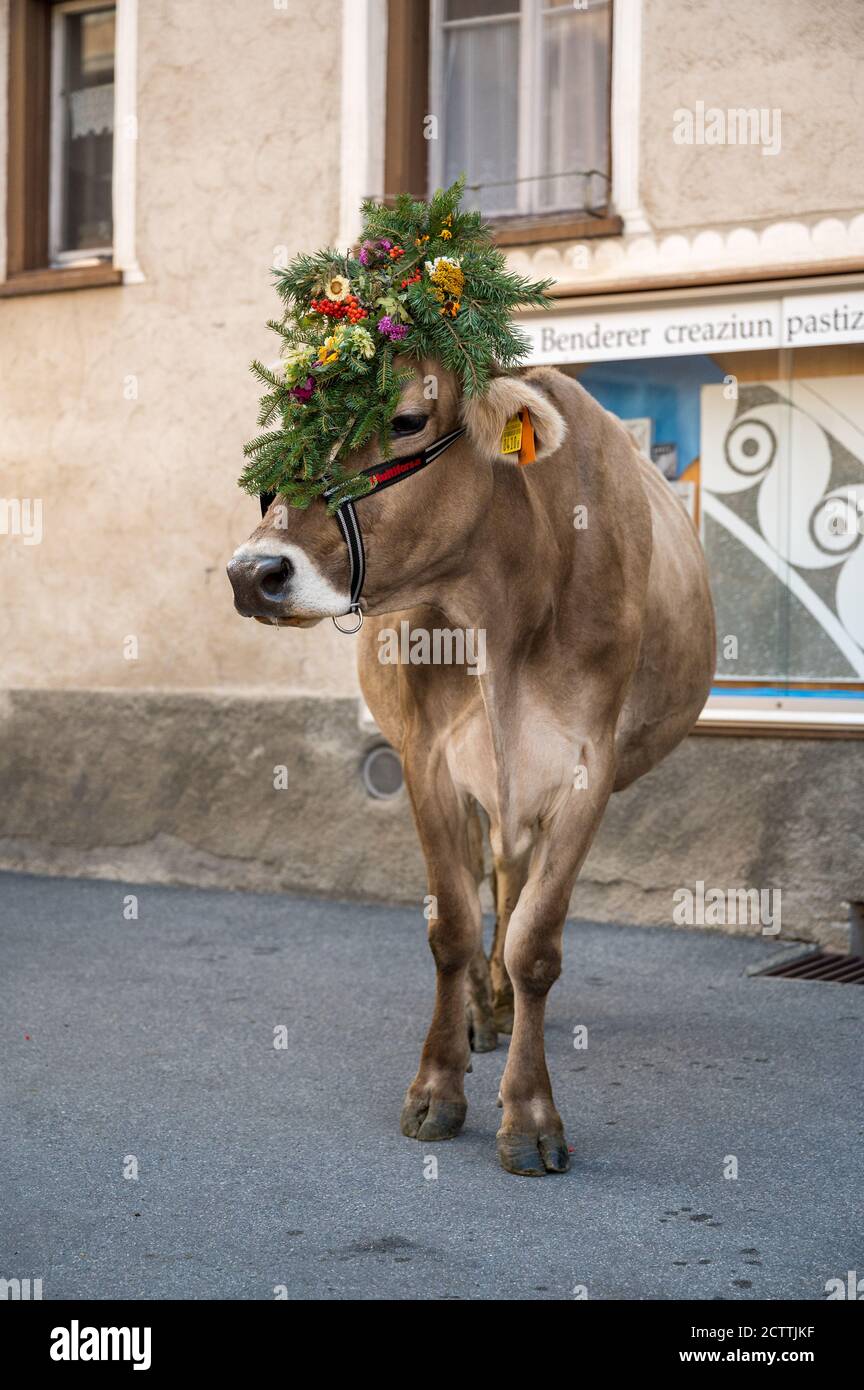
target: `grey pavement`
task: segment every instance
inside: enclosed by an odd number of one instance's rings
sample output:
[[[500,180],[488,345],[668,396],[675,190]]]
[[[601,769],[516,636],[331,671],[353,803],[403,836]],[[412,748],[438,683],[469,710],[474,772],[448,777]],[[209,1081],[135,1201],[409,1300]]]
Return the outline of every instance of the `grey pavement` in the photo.
[[[420,911],[287,897],[0,875],[0,1012],[3,1034],[0,1277],[43,1278],[44,1298],[271,1299],[280,1285],[291,1299],[563,1299],[583,1285],[590,1299],[822,1299],[827,1280],[864,1270],[861,1212],[863,990],[859,987],[745,978],[746,965],[771,953],[772,942],[677,930],[572,923],[565,932],[565,970],[549,999],[547,1045],[556,1097],[574,1153],[569,1174],[528,1180],[503,1173],[495,1158],[496,1096],[507,1048],[473,1058],[466,1129],[456,1141],[431,1145],[402,1138],[397,1125],[402,1095],[414,1072],[432,1002],[433,972]],[[138,894],[139,919],[124,919],[124,896]],[[573,1049],[577,1025],[588,1027],[588,1049]],[[122,1176],[129,1156],[137,1159],[138,1181]],[[274,1049],[274,1029],[285,1025],[287,1048]]]

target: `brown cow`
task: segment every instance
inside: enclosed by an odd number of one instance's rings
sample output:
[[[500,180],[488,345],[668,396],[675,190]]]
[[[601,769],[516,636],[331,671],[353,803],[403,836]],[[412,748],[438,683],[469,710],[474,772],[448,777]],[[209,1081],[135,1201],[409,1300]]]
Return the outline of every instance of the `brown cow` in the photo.
[[[658,470],[638,454],[623,426],[572,379],[549,367],[495,377],[483,397],[464,401],[453,376],[424,361],[404,390],[393,424],[394,456],[421,451],[464,423],[466,433],[427,468],[357,502],[366,558],[359,674],[368,705],[402,760],[435,907],[428,934],[437,969],[437,993],[431,1026],[401,1114],[402,1133],[428,1142],[456,1136],[467,1112],[462,1078],[470,1057],[465,1005],[476,1050],[495,1046],[497,1032],[513,1031],[499,1102],[504,1107],[497,1148],[504,1168],[520,1175],[562,1171],[568,1167],[568,1148],[553,1097],[543,1050],[546,993],[560,973],[562,932],[571,892],[610,796],[650,769],[686,736],[705,702],[715,663],[714,619],[704,559],[692,522]],[[228,566],[239,612],[282,624],[304,625],[349,611],[352,570],[343,532],[321,502],[304,511],[274,505]],[[404,620],[412,633],[462,632],[485,640],[485,668],[384,660]],[[481,935],[478,805],[486,814],[495,869],[497,920],[491,960],[484,958]],[[537,462],[525,468],[500,451],[503,425],[527,406],[536,432]],[[381,458],[375,442],[356,455],[358,471]],[[430,375],[438,382],[437,400],[426,399]]]

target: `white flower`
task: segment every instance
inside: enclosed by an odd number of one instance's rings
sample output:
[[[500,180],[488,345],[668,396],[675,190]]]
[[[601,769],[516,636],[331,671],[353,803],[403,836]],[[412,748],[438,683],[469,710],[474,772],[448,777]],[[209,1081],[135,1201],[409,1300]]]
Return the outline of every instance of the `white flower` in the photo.
[[[371,359],[375,354],[375,343],[368,330],[358,325],[349,330],[350,341],[356,352],[365,359]]]
[[[330,277],[325,284],[325,290],[327,298],[334,302],[340,302],[348,296],[351,290],[349,279],[339,274]]]
[[[444,256],[438,256],[433,261],[425,260],[425,266],[430,276],[434,275],[439,266],[447,266],[455,268],[459,268],[461,264],[461,259]]]
[[[300,374],[304,372],[314,357],[314,350],[308,343],[300,343],[287,350],[282,361],[286,382],[292,383]]]

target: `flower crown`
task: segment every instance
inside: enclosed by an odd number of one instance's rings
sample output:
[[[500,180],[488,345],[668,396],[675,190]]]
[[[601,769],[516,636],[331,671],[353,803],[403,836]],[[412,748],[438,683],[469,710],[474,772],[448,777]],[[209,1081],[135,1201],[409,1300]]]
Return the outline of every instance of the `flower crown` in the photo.
[[[427,204],[402,194],[391,208],[371,200],[364,201],[361,241],[354,254],[341,254],[333,249],[298,257],[284,270],[275,271],[276,287],[286,308],[282,319],[268,324],[282,338],[282,364],[273,370],[253,361],[252,371],[265,387],[257,423],[267,431],[248,443],[240,486],[250,493],[277,492],[294,506],[303,507],[332,487],[329,510],[370,490],[372,479],[348,472],[350,456],[377,433],[385,458],[391,453],[390,422],[410,372],[396,368],[396,356],[432,357],[457,375],[466,397],[483,393],[494,367],[514,367],[526,356],[530,343],[512,322],[512,311],[520,304],[546,305],[550,281],[533,282],[507,271],[504,257],[479,213],[458,209],[465,181],[461,178],[448,189],[438,191]]]

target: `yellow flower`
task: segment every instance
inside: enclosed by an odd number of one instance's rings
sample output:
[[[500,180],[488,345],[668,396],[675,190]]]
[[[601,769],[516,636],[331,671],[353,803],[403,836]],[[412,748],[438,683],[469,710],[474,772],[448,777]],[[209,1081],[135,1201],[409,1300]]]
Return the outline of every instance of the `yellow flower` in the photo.
[[[436,258],[433,262],[426,261],[426,267],[433,284],[454,298],[458,298],[462,291],[464,284],[464,276],[458,260],[444,256]]]
[[[350,292],[350,283],[348,279],[340,274],[336,274],[331,277],[325,283],[325,291],[326,297],[335,302],[340,302],[346,298]]]
[[[452,232],[445,228],[443,228],[440,234],[441,239],[452,239]]]
[[[325,341],[318,351],[318,357],[321,364],[326,365],[339,360],[338,341],[336,335],[331,335]]]

